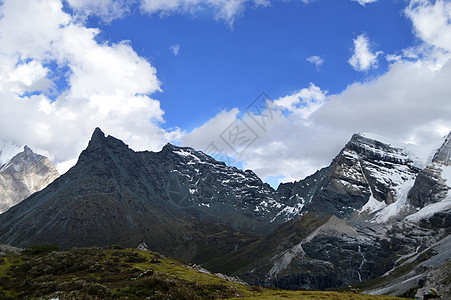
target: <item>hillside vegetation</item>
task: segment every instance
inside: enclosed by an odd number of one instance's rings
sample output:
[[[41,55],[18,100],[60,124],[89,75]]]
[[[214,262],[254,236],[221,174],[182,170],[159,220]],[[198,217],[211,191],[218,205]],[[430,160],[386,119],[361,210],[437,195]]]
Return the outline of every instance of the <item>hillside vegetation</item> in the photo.
[[[374,296],[352,293],[306,291],[289,291],[250,286],[212,274],[195,265],[191,265],[180,261],[165,257],[153,252],[116,247],[96,248],[76,248],[65,251],[59,251],[55,246],[36,246],[25,250],[20,254],[8,254],[0,256],[0,299],[157,299],[241,299],[245,298],[262,299],[352,299],[356,300],[377,299],[397,299],[392,297]]]

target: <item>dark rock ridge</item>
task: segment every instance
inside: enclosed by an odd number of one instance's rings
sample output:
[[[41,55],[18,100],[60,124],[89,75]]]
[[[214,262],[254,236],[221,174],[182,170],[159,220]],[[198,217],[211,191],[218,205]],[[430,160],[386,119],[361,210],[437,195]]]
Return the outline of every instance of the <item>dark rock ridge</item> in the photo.
[[[262,234],[273,230],[277,224],[269,222],[277,212],[273,210],[282,205],[274,199],[275,191],[268,185],[264,183],[251,171],[242,171],[219,162],[201,152],[185,147],[179,147],[168,144],[159,152],[135,152],[121,141],[110,136],[106,137],[100,129],[96,129],[86,150],[82,152],[76,165],[42,191],[33,195],[0,216],[0,240],[11,245],[26,246],[37,244],[55,244],[63,248],[79,246],[121,244],[127,246],[134,246],[142,239],[153,249],[185,259],[206,256],[212,246],[217,254],[232,249],[255,239],[255,234]],[[230,243],[219,242],[218,238],[226,236]],[[213,240],[204,241],[207,236],[216,236]]]
[[[379,141],[369,135],[355,134],[329,165],[303,180],[280,185],[276,191],[266,184],[251,171],[244,171],[226,165],[199,151],[167,144],[160,152],[135,152],[121,141],[110,136],[106,137],[100,129],[96,129],[86,149],[82,152],[76,165],[42,191],[32,195],[0,216],[0,242],[22,247],[37,244],[55,244],[63,248],[83,246],[119,244],[125,246],[134,246],[144,240],[150,249],[199,264],[212,271],[240,277],[253,284],[263,284],[292,289],[304,288],[321,289],[345,286],[374,279],[399,283],[418,277],[421,272],[435,272],[444,266],[443,257],[449,257],[449,230],[451,210],[448,193],[450,183],[446,179],[449,162],[449,137],[435,155],[431,164],[437,169],[437,180],[421,181],[420,176],[427,176],[428,169],[420,170],[403,147],[388,141]],[[378,293],[400,294],[401,289],[373,288],[367,290]],[[441,185],[440,190],[433,187],[438,181]]]
[[[45,187],[59,176],[58,172],[49,160],[45,157],[35,153],[27,146],[25,146],[23,151],[17,154],[7,162],[0,166],[0,213],[4,212],[12,206],[18,203],[29,196],[33,193],[39,191]]]

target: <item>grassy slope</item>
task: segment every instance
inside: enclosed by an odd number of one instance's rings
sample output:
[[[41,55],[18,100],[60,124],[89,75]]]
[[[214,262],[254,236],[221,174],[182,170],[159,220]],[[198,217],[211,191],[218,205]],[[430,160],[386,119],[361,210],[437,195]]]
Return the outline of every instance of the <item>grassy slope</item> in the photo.
[[[366,295],[351,293],[304,291],[287,291],[249,286],[231,282],[210,274],[203,273],[183,262],[161,256],[156,253],[131,249],[99,248],[81,248],[58,252],[58,251],[36,254],[9,255],[0,257],[0,299],[50,299],[57,296],[61,299],[143,299],[149,298],[154,299],[241,299],[245,298],[262,299],[352,299],[356,300],[383,299],[397,299],[391,297]],[[151,270],[146,274],[139,277],[145,270]]]

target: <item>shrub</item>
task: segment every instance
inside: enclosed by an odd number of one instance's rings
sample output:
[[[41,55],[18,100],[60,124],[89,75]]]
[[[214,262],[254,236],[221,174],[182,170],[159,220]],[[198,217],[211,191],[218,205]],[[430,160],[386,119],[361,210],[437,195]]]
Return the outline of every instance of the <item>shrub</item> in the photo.
[[[23,250],[23,254],[31,255],[35,255],[39,254],[48,253],[55,251],[59,251],[59,247],[54,245],[35,245],[37,246],[32,246]]]

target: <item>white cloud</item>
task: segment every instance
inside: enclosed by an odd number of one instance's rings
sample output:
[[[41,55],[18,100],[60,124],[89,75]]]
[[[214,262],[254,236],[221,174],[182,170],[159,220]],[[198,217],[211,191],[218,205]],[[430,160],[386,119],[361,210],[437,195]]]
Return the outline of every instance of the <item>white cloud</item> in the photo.
[[[324,60],[319,56],[311,56],[306,59],[306,60],[311,63],[315,65],[317,68],[318,70],[319,68],[324,62]]]
[[[396,62],[401,60],[402,58],[402,56],[400,55],[393,54],[389,54],[385,56],[386,60],[386,61],[391,62]]]
[[[115,19],[123,17],[126,13],[130,11],[131,6],[137,1],[135,0],[67,0],[70,6],[80,13],[87,15],[96,15],[102,18],[105,22],[110,22]]]
[[[423,0],[413,0],[405,11],[407,16],[410,18],[413,24],[415,32],[421,40],[432,46],[442,49],[446,51],[451,51],[451,3],[447,1],[438,0],[433,3]]]
[[[284,109],[301,117],[302,119],[307,120],[311,114],[320,108],[326,101],[326,97],[327,91],[323,91],[318,87],[311,83],[308,88],[304,88],[297,92],[287,96],[281,98],[274,101],[275,105]]]
[[[320,166],[326,163],[324,151],[328,160],[331,148],[327,147],[312,149],[318,146],[319,141],[326,143],[318,133],[317,129],[311,126],[311,115],[325,103],[327,93],[311,83],[310,86],[283,98],[265,104],[261,103],[266,109],[257,114],[249,112],[239,119],[239,112],[236,108],[230,111],[223,111],[200,127],[181,138],[182,143],[206,151],[211,154],[216,154],[218,151],[225,156],[233,156],[237,160],[243,162],[244,168],[249,168],[253,170],[263,178],[282,176],[283,181],[299,179],[314,172]],[[247,149],[237,154],[225,140],[227,140],[227,131],[234,122],[242,124],[239,131],[243,133],[247,126],[253,134],[245,136],[255,138]],[[332,140],[327,141],[328,146],[337,143]],[[281,114],[280,109],[284,110],[287,114]],[[227,162],[227,158],[219,157],[221,158]],[[208,147],[213,143],[215,147]]]
[[[372,53],[369,48],[369,41],[365,34],[360,34],[354,41],[354,52],[352,56],[348,61],[351,66],[357,71],[368,71],[369,69],[377,67],[377,57],[383,52]]]
[[[164,113],[160,107],[160,102],[151,98],[150,94],[160,91],[160,84],[154,67],[136,53],[128,42],[113,44],[101,44],[96,41],[97,29],[87,28],[62,10],[62,3],[57,0],[40,1],[32,0],[5,0],[0,8],[0,103],[2,109],[0,113],[0,140],[14,140],[20,144],[27,144],[31,147],[48,153],[58,166],[68,166],[63,163],[76,157],[84,147],[95,127],[100,126],[106,133],[121,137],[135,149],[159,149],[166,141],[180,137],[180,130],[166,131],[160,128]],[[51,100],[52,92],[56,84],[55,80],[67,80],[68,88],[60,93],[56,99]],[[60,70],[56,70],[50,64],[57,65]]]
[[[361,5],[364,6],[369,3],[372,3],[378,1],[376,0],[353,0],[351,1],[357,2]]]
[[[177,44],[175,45],[170,46],[170,49],[174,56],[178,56],[180,52],[180,45]]]
[[[148,14],[153,14],[168,15],[178,13],[195,13],[207,9],[213,9],[216,18],[224,20],[230,25],[232,25],[235,17],[243,12],[248,3],[252,4],[255,6],[268,6],[271,1],[263,0],[142,0],[141,9]]]

